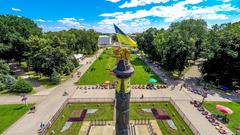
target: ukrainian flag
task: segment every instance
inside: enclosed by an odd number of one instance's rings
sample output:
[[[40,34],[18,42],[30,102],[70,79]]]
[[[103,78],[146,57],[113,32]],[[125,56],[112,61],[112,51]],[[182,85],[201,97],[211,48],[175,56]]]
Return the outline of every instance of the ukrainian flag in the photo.
[[[121,44],[129,45],[135,47],[137,46],[136,42],[134,41],[128,36],[118,27],[114,24],[115,32],[116,30],[116,35],[118,42],[123,43]]]

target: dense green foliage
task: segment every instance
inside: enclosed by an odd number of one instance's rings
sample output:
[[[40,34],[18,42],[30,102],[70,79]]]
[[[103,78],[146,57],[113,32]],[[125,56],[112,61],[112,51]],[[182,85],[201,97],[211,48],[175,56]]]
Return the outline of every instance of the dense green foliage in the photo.
[[[50,75],[50,80],[55,84],[56,84],[60,83],[61,79],[61,75],[57,72],[56,72],[55,68],[54,70],[51,76]]]
[[[27,93],[31,92],[33,88],[32,87],[31,83],[27,82],[27,81],[20,78],[18,78],[13,85],[13,87],[11,91],[11,92],[20,93]]]
[[[73,71],[76,66],[78,66],[78,62],[74,59],[73,54],[80,53],[87,55],[93,54],[98,48],[97,44],[98,38],[98,34],[93,30],[84,30],[71,29],[67,31],[51,32],[43,33],[41,29],[31,20],[26,18],[10,15],[0,15],[0,58],[8,61],[10,60],[14,60],[19,62],[23,61],[27,63],[27,69],[34,71],[41,76],[42,75],[49,77],[52,75],[54,70],[61,75],[69,75]],[[0,63],[1,68],[0,71],[0,90],[6,89],[6,80],[11,83],[11,79],[8,75],[9,69],[5,69],[7,67]]]
[[[240,82],[240,55],[238,54],[240,51],[240,22],[231,24],[215,25],[209,29],[207,27],[207,23],[203,20],[198,20],[191,19],[187,20],[184,20],[180,22],[172,23],[168,29],[164,30],[165,29],[158,30],[154,28],[151,28],[137,35],[136,39],[140,49],[153,61],[158,62],[165,69],[169,71],[179,71],[180,74],[188,64],[189,59],[194,61],[200,58],[206,59],[202,66],[202,71],[205,76],[204,79],[207,81],[211,81],[217,84],[232,85],[232,82]]]
[[[37,27],[37,25],[31,20],[23,17],[19,17],[10,15],[0,15],[0,57],[8,60],[13,59],[20,61],[21,60],[26,56],[24,54],[29,48],[26,43],[26,40],[32,35],[37,35],[41,34],[41,29]]]
[[[148,56],[151,60],[159,62],[163,67],[169,71],[177,70],[181,73],[184,69],[185,65],[187,64],[187,60],[192,59],[197,59],[199,56],[204,44],[204,40],[207,32],[207,25],[205,21],[201,20],[188,19],[190,20],[185,20],[181,22],[172,23],[167,30],[162,29],[158,30],[154,28],[151,28],[146,31],[142,33],[137,35],[136,39],[140,50],[144,51]]]
[[[230,86],[232,86],[234,81],[236,82],[240,82],[240,54],[239,56],[240,48],[240,22],[237,23],[220,25],[220,26],[216,25],[210,30],[208,36],[207,40],[208,44],[207,44],[208,49],[206,52],[206,58],[208,59],[203,65],[202,71],[205,75],[206,73],[205,80],[206,80],[214,82],[217,84],[224,84]]]
[[[28,111],[28,107],[24,106],[26,105],[16,104],[12,104],[14,105],[0,105],[0,122],[1,120],[0,129],[0,134],[4,132],[4,130],[11,126],[14,122],[15,122]],[[29,107],[32,106],[31,104]]]
[[[70,29],[69,31],[51,32],[46,33],[41,35],[42,36],[31,36],[28,41],[29,47],[30,45],[29,59],[29,63],[33,68],[33,70],[37,72],[47,76],[50,77],[53,72],[54,68],[58,73],[63,74],[70,74],[73,70],[78,65],[73,57],[73,54],[78,53],[80,53],[88,55],[92,54],[98,49],[97,44],[98,35],[95,31],[91,30],[82,30]]]
[[[233,114],[227,116],[227,118],[231,119],[230,120],[229,123],[226,124],[229,129],[234,133],[236,133],[236,127],[239,126],[240,121],[239,117],[240,111],[240,103],[234,102],[204,102],[204,107],[209,111],[214,114],[225,115],[223,114],[219,111],[216,109],[216,105],[222,105],[227,107],[231,109],[232,111],[233,109]]]
[[[117,79],[112,73],[113,68],[114,68],[116,63],[116,59],[113,55],[113,49],[108,49],[104,51],[100,56],[91,66],[86,73],[82,76],[78,82],[78,84],[85,85],[90,85],[101,84],[105,82],[105,81],[109,81],[112,82]],[[131,54],[131,61],[130,61],[135,70],[133,75],[131,78],[131,84],[147,84],[149,79],[152,78],[154,78],[158,80],[158,83],[162,83],[162,80],[153,72],[149,68],[136,54]]]
[[[1,91],[6,89],[11,90],[14,83],[15,82],[15,78],[13,76],[12,77],[10,73],[10,69],[7,63],[6,63],[2,60],[0,60],[0,91]]]

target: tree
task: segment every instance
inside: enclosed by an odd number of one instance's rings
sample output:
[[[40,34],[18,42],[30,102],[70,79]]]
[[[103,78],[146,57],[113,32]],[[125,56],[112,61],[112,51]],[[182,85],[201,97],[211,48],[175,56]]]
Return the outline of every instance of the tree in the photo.
[[[37,27],[37,25],[31,20],[23,17],[19,17],[11,15],[0,15],[0,43],[2,43],[0,46],[0,57],[7,60],[14,59],[18,61],[21,61],[21,59],[25,58],[24,54],[28,49],[28,45],[27,47],[26,40],[32,35],[37,35],[41,34],[41,29]]]
[[[54,48],[50,46],[47,46],[43,48],[30,59],[32,60],[30,60],[34,71],[35,71],[38,73],[40,73],[47,76],[51,76],[55,68],[56,72],[61,73],[63,72],[65,67],[71,62],[68,58],[66,52],[58,47],[59,48]]]
[[[28,82],[20,78],[19,77],[15,83],[14,82],[13,89],[10,91],[18,93],[27,93],[31,92],[33,88],[32,87],[31,83]]]
[[[59,84],[61,80],[61,75],[57,72],[56,71],[54,68],[52,75],[50,76],[50,80],[55,84]]]
[[[10,69],[7,63],[6,63],[2,60],[0,60],[0,74],[6,75],[10,73]]]
[[[0,86],[1,84],[0,88],[1,86],[0,90],[4,90],[7,89],[9,90],[13,88],[12,87],[15,81],[15,78],[14,77],[10,75],[10,69],[7,63],[6,63],[2,60],[0,60]]]
[[[156,45],[154,43],[154,39],[158,31],[156,28],[149,28],[149,29],[142,33],[137,35],[136,38],[136,40],[140,50],[144,51],[149,57],[150,59],[155,60],[159,60],[159,54],[158,56]]]
[[[240,48],[240,33],[239,29],[240,25],[240,21],[236,23],[219,25],[221,26],[216,25],[210,30],[209,35],[207,39],[207,43],[208,51],[207,56],[206,54],[207,61],[203,63],[202,70],[203,74],[207,74],[206,75],[204,79],[207,81],[211,81],[216,83],[217,84],[222,84],[226,85],[231,86],[233,82],[240,82],[240,54],[239,56]]]
[[[207,32],[207,24],[204,20],[200,20],[188,19],[189,20],[184,20],[180,22],[172,23],[167,30],[162,29],[158,30],[154,28],[151,28],[137,35],[136,39],[140,50],[144,51],[145,55],[146,53],[152,61],[156,61],[162,65],[166,70],[171,71],[177,70],[180,74],[184,69],[188,60],[196,60],[202,53],[204,49],[205,45],[205,40]]]

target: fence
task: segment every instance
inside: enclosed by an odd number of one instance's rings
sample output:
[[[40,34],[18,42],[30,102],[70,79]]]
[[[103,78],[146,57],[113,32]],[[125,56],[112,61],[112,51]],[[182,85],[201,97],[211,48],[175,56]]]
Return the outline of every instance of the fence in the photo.
[[[49,122],[50,123],[47,123],[45,127],[40,131],[39,130],[39,135],[43,135],[47,133],[47,130],[51,127],[52,123],[53,125],[54,123],[59,116],[60,114],[68,103],[68,100],[70,99],[67,99],[58,110],[54,115]]]
[[[200,135],[200,133],[196,128],[186,116],[178,106],[175,102],[174,99],[173,101],[171,97],[170,99],[170,103],[174,106],[177,111],[181,116],[185,122],[189,127],[195,135]]]
[[[68,101],[68,103],[80,103],[91,102],[89,103],[94,102],[107,103],[114,102],[115,99],[113,98],[70,98]]]
[[[113,98],[78,98],[71,98],[66,100],[56,113],[51,119],[49,123],[47,124],[43,130],[39,132],[39,135],[44,135],[50,127],[56,120],[64,108],[68,103],[76,103],[80,102],[81,103],[88,102],[92,103],[91,102],[111,103],[114,103],[115,99]],[[130,102],[152,102],[167,101],[171,103],[175,108],[177,111],[181,116],[186,123],[195,135],[200,135],[200,133],[196,128],[186,116],[181,110],[172,98],[168,97],[150,97],[138,98],[134,97],[130,99]]]
[[[130,102],[155,102],[166,101],[170,101],[170,97],[145,97],[141,98],[137,97],[134,97],[130,99]]]

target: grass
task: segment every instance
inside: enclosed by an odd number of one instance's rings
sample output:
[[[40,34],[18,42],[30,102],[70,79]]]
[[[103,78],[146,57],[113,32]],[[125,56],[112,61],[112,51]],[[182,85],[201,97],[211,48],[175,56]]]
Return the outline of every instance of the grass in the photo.
[[[26,74],[30,76],[30,77],[35,79],[39,81],[41,85],[42,85],[46,88],[51,88],[57,85],[59,85],[54,83],[48,78],[50,77],[43,76],[39,77],[41,76],[36,73],[37,72],[32,71],[28,71]],[[69,79],[71,75],[62,75],[61,78],[61,82],[63,82],[68,79]]]
[[[70,115],[73,110],[90,109],[99,109],[96,113],[92,114],[87,114],[85,119],[86,121],[97,120],[106,120],[111,121],[113,118],[113,105],[109,104],[94,104],[88,103],[86,104],[81,103],[77,104],[69,104],[65,107],[63,111],[60,115],[56,121],[49,130],[47,134],[50,135],[52,130],[54,130],[55,134],[60,135],[78,135],[82,124],[82,122],[77,122],[73,123],[71,127],[69,129],[62,133],[60,132],[65,123],[68,119]],[[65,117],[62,117],[63,116]]]
[[[87,121],[96,120],[105,120],[109,121],[113,120],[113,105],[111,104],[103,104],[89,103],[85,104],[81,103],[77,103],[75,104],[68,104],[58,118],[51,128],[49,130],[47,134],[50,135],[52,130],[54,130],[55,134],[62,135],[78,135],[81,127],[82,126],[82,122],[73,123],[71,127],[69,129],[62,133],[60,133],[60,131],[63,127],[65,123],[68,119],[72,111],[86,108],[87,109],[100,109],[94,114],[89,114],[87,115],[85,120]],[[166,121],[157,121],[160,128],[163,134],[164,135],[193,135],[192,131],[188,127],[172,105],[168,102],[160,102],[158,103],[136,103],[130,104],[130,117],[129,115],[130,120],[141,119],[154,119],[152,113],[143,112],[141,109],[144,108],[162,108],[166,109],[168,113],[172,118],[178,130],[175,130],[171,129]],[[182,131],[183,128],[187,129],[185,130],[187,131]]]
[[[157,121],[163,135],[193,135],[192,131],[191,130],[184,121],[179,114],[178,114],[173,105],[172,105],[168,102],[161,102],[157,103],[140,103],[130,104],[130,119],[134,120],[135,119],[154,119],[152,113],[143,112],[141,109],[144,108],[157,108],[166,109],[169,115],[170,115],[178,130],[171,129],[167,122],[165,121],[161,121],[159,120]],[[185,131],[181,130],[183,129],[187,129]]]
[[[0,91],[0,96],[9,96],[16,95],[14,96],[19,95],[25,94],[28,95],[32,95],[36,93],[36,92],[33,87],[33,90],[31,92],[27,93],[18,93],[12,92],[8,90],[6,90]]]
[[[166,69],[162,68],[161,69],[161,70],[170,76],[174,79],[177,80],[175,79],[180,79],[180,77],[181,77],[192,67],[190,66],[186,66],[182,72],[181,71],[181,75],[180,72],[176,70],[174,71],[167,71]]]
[[[234,102],[205,102],[204,105],[204,107],[212,113],[214,114],[218,114],[223,115],[222,113],[217,110],[215,109],[217,108],[215,108],[217,104],[225,106],[233,110],[233,114],[229,115],[228,117],[230,120],[230,122],[226,124],[229,129],[234,133],[236,133],[236,126],[239,126],[240,124],[239,113],[240,115],[240,103]]]
[[[12,105],[0,105],[0,134],[4,132],[4,130],[5,130],[9,127],[14,123],[22,116],[28,111],[28,109],[25,105],[21,104],[14,104]],[[31,106],[33,105],[28,105]]]
[[[116,64],[116,60],[113,56],[113,52],[112,49],[108,49],[104,51],[100,56],[91,66],[88,70],[80,79],[77,83],[77,84],[84,85],[90,85],[101,84],[105,82],[106,81],[113,81],[118,79],[111,73],[111,72],[113,68],[114,68]],[[145,69],[149,67],[135,54],[131,54],[131,63],[135,70],[133,75],[131,78],[131,84],[146,84],[150,78],[154,78],[157,79],[159,83],[162,83],[162,81],[156,74],[151,71],[150,72],[146,72]]]

